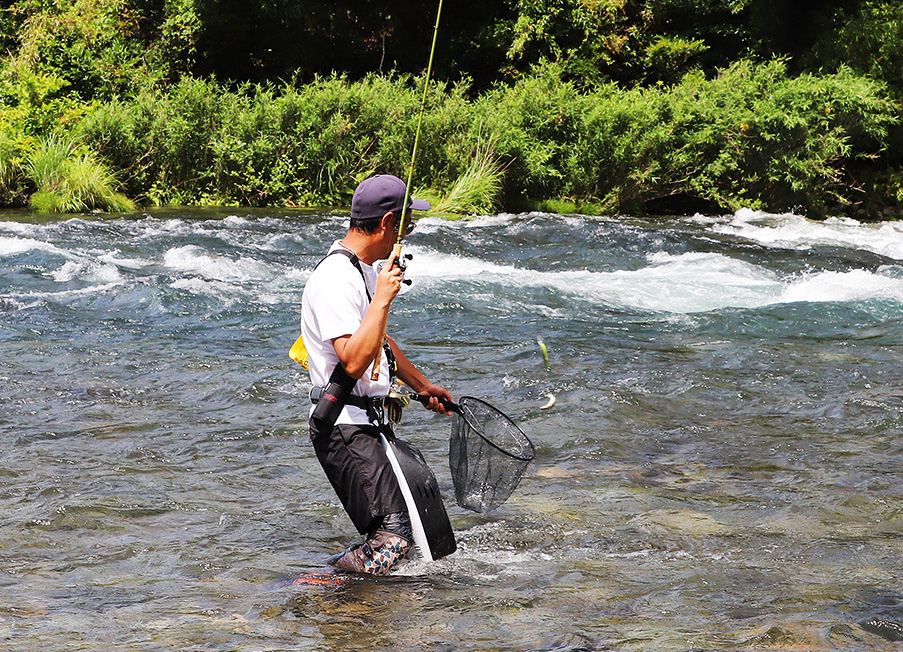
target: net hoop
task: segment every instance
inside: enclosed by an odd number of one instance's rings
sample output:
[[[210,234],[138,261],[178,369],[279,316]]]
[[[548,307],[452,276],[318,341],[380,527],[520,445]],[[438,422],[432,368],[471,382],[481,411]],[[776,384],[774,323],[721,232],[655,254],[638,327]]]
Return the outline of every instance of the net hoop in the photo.
[[[487,402],[471,396],[464,396],[457,402],[461,408],[459,416],[463,419],[476,435],[499,452],[515,460],[528,463],[534,459],[536,452],[534,444],[521,429],[505,414]],[[483,428],[472,418],[474,415],[467,405],[475,403],[499,417],[513,429],[511,434],[516,433],[518,439],[522,439],[521,444],[525,443],[528,447],[527,451],[518,454],[504,448],[484,435]]]
[[[483,513],[497,508],[509,498],[521,480],[529,463],[535,457],[536,449],[524,432],[506,415],[486,402],[473,397],[463,397],[459,402],[452,421],[452,430],[449,442],[449,465],[454,485],[457,505],[473,511]]]

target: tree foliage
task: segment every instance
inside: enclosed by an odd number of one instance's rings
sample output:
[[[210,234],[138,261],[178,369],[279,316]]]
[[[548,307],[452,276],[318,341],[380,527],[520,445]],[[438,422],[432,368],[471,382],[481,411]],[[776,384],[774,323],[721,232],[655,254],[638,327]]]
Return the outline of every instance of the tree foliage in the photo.
[[[416,176],[445,191],[477,169],[495,171],[508,207],[544,198],[567,198],[612,210],[655,210],[682,196],[727,208],[742,204],[773,208],[807,205],[815,212],[852,209],[864,202],[872,212],[903,200],[903,129],[889,97],[903,98],[903,8],[890,0],[490,0],[479,3],[445,0],[424,132],[426,150]],[[0,203],[22,203],[36,190],[33,178],[23,172],[42,142],[55,135],[79,137],[104,159],[79,156],[122,180],[129,195],[148,202],[341,203],[361,174],[398,169],[410,146],[418,104],[415,80],[425,67],[437,6],[396,0],[240,0],[10,0],[0,11]]]
[[[530,0],[445,0],[435,63],[437,77],[448,80],[468,79],[475,91],[483,91],[495,83],[513,81],[543,60],[559,63],[569,78],[582,85],[614,81],[629,86],[678,81],[684,74],[700,68],[710,74],[741,58],[763,61],[784,57],[791,73],[814,72],[843,63],[860,72],[878,76],[900,90],[903,80],[902,6],[894,0]],[[340,0],[330,3],[290,0],[13,0],[0,10],[0,44],[6,61],[61,78],[81,98],[128,93],[146,82],[176,82],[181,75],[209,76],[236,82],[306,81],[338,71],[356,80],[372,73],[420,73],[426,62],[437,4],[382,0]]]

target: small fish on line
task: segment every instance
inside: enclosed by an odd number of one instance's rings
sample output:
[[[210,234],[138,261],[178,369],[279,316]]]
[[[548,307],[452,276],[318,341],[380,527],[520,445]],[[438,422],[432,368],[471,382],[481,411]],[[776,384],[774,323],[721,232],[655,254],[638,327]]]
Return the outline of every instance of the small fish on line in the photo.
[[[549,368],[549,360],[548,351],[545,343],[542,337],[537,337],[536,341],[539,346],[543,358],[545,369],[548,370]]]

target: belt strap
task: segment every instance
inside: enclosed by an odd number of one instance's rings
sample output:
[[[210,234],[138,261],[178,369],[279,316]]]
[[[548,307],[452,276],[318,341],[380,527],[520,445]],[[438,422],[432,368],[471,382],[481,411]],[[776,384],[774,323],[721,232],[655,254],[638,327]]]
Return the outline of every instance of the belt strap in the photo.
[[[376,397],[351,395],[346,398],[346,404],[354,406],[366,411],[369,413],[373,410],[380,410],[384,407],[385,401],[385,397]],[[313,386],[310,392],[310,399],[312,403],[316,404],[321,398],[325,388],[318,386]]]

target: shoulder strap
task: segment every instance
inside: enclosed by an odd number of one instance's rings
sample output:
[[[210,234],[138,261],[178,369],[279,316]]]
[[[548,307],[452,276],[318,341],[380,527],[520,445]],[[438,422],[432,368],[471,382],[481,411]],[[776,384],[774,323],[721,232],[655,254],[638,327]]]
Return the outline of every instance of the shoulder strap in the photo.
[[[364,282],[364,287],[368,300],[368,302],[372,300],[362,268],[359,259],[355,253],[343,248],[338,248],[331,251],[322,259],[316,264],[318,266],[331,255],[338,254],[346,256],[354,267],[358,270]]]

